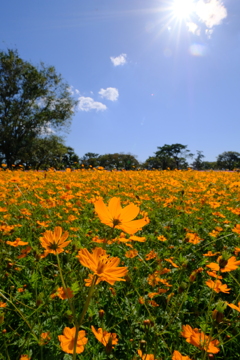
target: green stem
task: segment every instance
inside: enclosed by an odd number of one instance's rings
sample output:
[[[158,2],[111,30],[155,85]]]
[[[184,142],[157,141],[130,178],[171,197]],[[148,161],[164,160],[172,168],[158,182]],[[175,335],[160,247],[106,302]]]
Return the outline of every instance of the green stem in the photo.
[[[85,303],[83,309],[78,323],[76,323],[76,329],[74,341],[73,358],[73,360],[76,360],[76,351],[78,335],[79,329],[82,324],[84,318],[87,311],[92,297],[94,292],[95,286],[97,279],[97,275],[94,275],[93,278],[91,286]]]
[[[72,300],[69,296],[65,282],[63,277],[60,261],[58,253],[56,253],[57,258],[58,266],[59,271],[61,280],[64,290],[65,293],[68,299],[69,304],[71,311],[73,315],[74,320],[74,324],[76,327],[77,321],[75,311]]]

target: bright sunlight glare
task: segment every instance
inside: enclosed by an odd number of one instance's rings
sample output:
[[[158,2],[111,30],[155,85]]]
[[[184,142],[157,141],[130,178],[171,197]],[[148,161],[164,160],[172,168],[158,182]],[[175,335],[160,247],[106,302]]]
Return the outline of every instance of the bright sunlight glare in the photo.
[[[194,10],[194,0],[174,0],[172,7],[173,16],[176,18],[180,20],[182,20],[186,19],[190,17]]]

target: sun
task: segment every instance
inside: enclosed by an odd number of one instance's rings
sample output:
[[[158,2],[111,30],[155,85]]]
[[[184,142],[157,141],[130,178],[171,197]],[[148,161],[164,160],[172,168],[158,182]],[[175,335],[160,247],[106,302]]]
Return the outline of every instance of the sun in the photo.
[[[186,20],[190,18],[194,11],[194,0],[174,0],[171,7],[171,10],[173,17],[179,20]]]

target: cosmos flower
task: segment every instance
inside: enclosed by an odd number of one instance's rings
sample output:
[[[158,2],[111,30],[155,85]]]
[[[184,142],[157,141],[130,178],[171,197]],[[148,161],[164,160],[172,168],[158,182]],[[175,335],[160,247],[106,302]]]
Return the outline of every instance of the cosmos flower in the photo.
[[[96,212],[101,222],[113,228],[120,229],[127,233],[132,235],[138,231],[142,229],[142,227],[148,224],[149,220],[147,216],[145,216],[141,219],[137,220],[132,219],[136,218],[140,211],[139,207],[132,203],[128,205],[123,209],[120,203],[120,198],[114,197],[110,199],[108,206],[105,205],[102,199],[98,199],[94,204]]]
[[[234,256],[231,257],[227,260],[223,260],[221,256],[217,259],[217,262],[219,263],[211,263],[207,265],[205,265],[211,269],[211,270],[215,271],[228,272],[232,271],[237,269],[240,264],[240,260],[238,261],[236,261],[236,257]]]
[[[141,350],[136,351],[138,352],[138,354],[142,360],[156,360],[153,354],[143,354]]]
[[[108,345],[112,346],[112,347],[118,343],[117,334],[115,333],[108,333],[107,331],[103,331],[103,329],[99,327],[97,331],[94,327],[95,326],[91,326],[92,331],[98,341],[102,343],[105,347]]]
[[[63,335],[59,335],[58,338],[60,342],[60,345],[63,351],[69,354],[73,354],[74,346],[74,342],[76,330],[75,326],[74,328],[65,327],[63,331]],[[84,350],[84,345],[86,345],[88,341],[88,340],[85,336],[86,334],[84,330],[79,330],[78,335],[76,347],[76,353],[79,354],[83,352]]]
[[[192,360],[187,356],[183,356],[179,351],[175,350],[173,353],[172,358],[172,360]]]
[[[228,289],[226,284],[221,284],[223,283],[219,280],[214,281],[210,279],[205,282],[208,287],[212,288],[215,292],[220,293],[218,292],[229,293],[230,289],[229,287]]]
[[[95,276],[96,274],[100,281],[105,281],[112,285],[117,281],[124,281],[126,280],[121,278],[127,274],[128,270],[127,267],[118,267],[120,262],[120,258],[116,257],[109,257],[104,249],[96,247],[91,254],[86,248],[80,250],[77,257],[82,265],[88,268],[93,271]]]
[[[66,241],[67,237],[68,239],[69,234],[67,231],[62,234],[62,229],[60,226],[56,226],[58,227],[55,227],[54,231],[46,230],[42,237],[40,237],[40,241],[43,248],[45,248],[45,254],[53,253],[54,255],[59,254],[63,252],[64,251],[63,249],[72,241]]]
[[[202,350],[204,350],[209,353],[215,354],[219,352],[220,350],[216,347],[220,344],[218,340],[214,340],[209,336],[205,335],[204,332],[200,331],[196,328],[192,329],[190,325],[183,325],[181,335],[186,338],[186,341]]]
[[[235,305],[230,303],[227,303],[227,305],[233,309],[238,311],[239,313],[240,311],[240,302],[238,302],[238,306]]]

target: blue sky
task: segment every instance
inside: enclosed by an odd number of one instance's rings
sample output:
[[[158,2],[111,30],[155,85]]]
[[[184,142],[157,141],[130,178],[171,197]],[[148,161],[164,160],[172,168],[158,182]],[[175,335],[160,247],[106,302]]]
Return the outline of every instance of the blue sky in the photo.
[[[69,85],[69,90],[79,102],[73,119],[70,133],[66,137],[66,144],[73,147],[75,151],[80,157],[89,151],[100,154],[120,152],[135,154],[140,162],[155,154],[157,147],[166,144],[180,143],[187,146],[192,153],[202,149],[206,161],[215,161],[218,154],[224,151],[240,151],[240,0],[147,0],[41,0],[9,0],[2,3],[0,17],[1,50],[18,49],[19,56],[37,66],[41,61],[48,65],[53,65]]]

